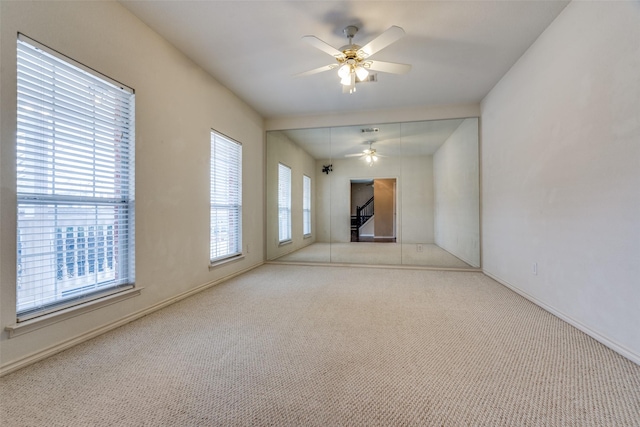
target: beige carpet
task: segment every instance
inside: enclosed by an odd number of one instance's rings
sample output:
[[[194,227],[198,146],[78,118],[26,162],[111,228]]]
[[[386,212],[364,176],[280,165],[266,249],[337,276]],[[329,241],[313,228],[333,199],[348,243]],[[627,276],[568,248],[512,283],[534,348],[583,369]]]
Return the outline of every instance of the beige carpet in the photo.
[[[331,267],[267,265],[55,356],[0,379],[2,426],[208,426],[216,425],[299,426],[640,426],[640,367],[622,357],[480,273]]]
[[[280,262],[308,262],[358,264],[391,265],[404,265],[425,266],[441,268],[460,268],[469,269],[473,267],[435,244],[422,244],[422,251],[418,252],[416,244],[356,242],[351,243],[315,243],[274,260]]]

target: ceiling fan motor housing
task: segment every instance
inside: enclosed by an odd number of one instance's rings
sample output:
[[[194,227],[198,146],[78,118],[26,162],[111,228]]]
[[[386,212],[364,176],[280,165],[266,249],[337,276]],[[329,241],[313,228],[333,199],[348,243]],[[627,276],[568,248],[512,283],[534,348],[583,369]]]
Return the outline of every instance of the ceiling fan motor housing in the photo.
[[[354,26],[347,26],[343,31],[345,35],[349,38],[349,44],[342,46],[339,50],[343,53],[344,57],[342,60],[339,57],[338,60],[341,64],[343,63],[347,63],[351,65],[355,65],[363,61],[367,57],[366,53],[361,50],[361,46],[352,43],[352,39],[358,31],[358,28]]]
[[[351,38],[349,39],[353,38],[358,31],[359,30],[358,27],[351,25],[349,26],[348,26],[343,29],[343,33],[344,33],[346,37]]]

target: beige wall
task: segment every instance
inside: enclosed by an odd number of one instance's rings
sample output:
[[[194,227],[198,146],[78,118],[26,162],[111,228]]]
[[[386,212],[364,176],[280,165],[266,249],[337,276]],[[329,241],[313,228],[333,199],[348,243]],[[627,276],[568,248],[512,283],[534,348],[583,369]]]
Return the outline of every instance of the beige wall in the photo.
[[[0,81],[1,100],[0,125],[0,298],[0,369],[6,371],[103,330],[116,322],[128,319],[172,298],[206,284],[263,263],[264,219],[263,215],[264,129],[262,117],[137,19],[116,2],[16,2],[0,1],[0,59],[2,66]],[[16,35],[18,31],[135,89],[136,99],[136,286],[145,288],[139,296],[9,339],[4,327],[15,323],[16,232],[15,165],[16,101]],[[243,234],[245,259],[209,270],[209,168],[210,132],[212,128],[243,143]]]
[[[376,179],[374,182],[374,196],[375,212],[374,237],[388,238],[395,237],[395,217],[396,179]]]
[[[402,172],[401,179],[398,184],[400,189],[398,201],[402,213],[400,225],[401,229],[397,234],[401,239],[401,243],[410,244],[424,243],[429,244],[434,243],[434,189],[433,156],[414,156],[402,158]]]
[[[358,206],[362,206],[370,199],[374,196],[373,191],[373,187],[372,183],[351,183],[351,216],[356,215]]]
[[[482,105],[483,266],[485,271],[640,364],[640,3],[630,2],[571,2],[486,97]],[[537,262],[537,275],[532,269]]]
[[[273,259],[302,248],[316,241],[315,225],[316,221],[315,209],[316,205],[316,171],[314,159],[307,153],[283,134],[279,132],[270,132],[267,136],[267,144],[269,148],[267,152],[266,179],[266,249],[267,259]],[[292,237],[291,242],[283,245],[279,245],[278,204],[278,168],[279,162],[291,168],[291,183]],[[303,237],[303,174],[311,178],[311,237]]]

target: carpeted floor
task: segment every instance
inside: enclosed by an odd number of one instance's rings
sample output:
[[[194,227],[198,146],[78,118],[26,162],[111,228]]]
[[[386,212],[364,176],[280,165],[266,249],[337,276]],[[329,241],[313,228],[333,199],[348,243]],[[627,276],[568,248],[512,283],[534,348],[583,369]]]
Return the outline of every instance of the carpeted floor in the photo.
[[[330,426],[636,426],[640,425],[640,367],[480,273],[281,265],[266,265],[104,335],[0,379],[3,395],[1,406],[2,426],[208,426],[217,425]]]

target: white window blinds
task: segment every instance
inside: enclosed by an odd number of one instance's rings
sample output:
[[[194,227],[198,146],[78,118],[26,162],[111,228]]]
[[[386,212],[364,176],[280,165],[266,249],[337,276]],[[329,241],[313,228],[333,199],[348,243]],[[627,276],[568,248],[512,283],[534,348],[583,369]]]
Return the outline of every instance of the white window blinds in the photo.
[[[285,165],[279,163],[278,194],[279,218],[279,242],[283,242],[291,240],[291,190],[291,169]]]
[[[133,254],[134,148],[134,96],[133,91],[21,35],[17,43],[17,309],[19,321],[100,295],[104,292],[114,292],[134,282]]]
[[[303,174],[303,234],[306,236],[311,234],[311,178]]]
[[[242,201],[241,197],[242,157],[242,145],[215,132],[211,132],[211,153],[210,202],[210,261],[216,261],[233,256],[238,255],[242,252],[241,233]]]

